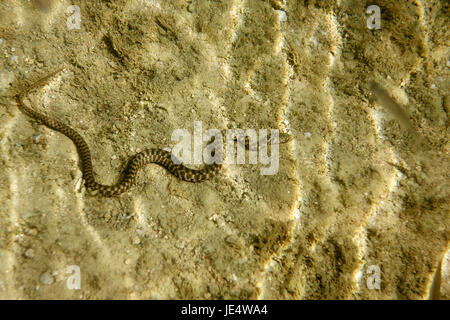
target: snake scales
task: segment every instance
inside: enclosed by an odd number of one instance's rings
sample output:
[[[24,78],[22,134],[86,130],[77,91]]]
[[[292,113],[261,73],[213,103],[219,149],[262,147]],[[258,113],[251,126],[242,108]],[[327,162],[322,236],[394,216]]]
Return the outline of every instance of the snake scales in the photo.
[[[138,170],[150,163],[154,163],[163,167],[176,177],[184,181],[191,182],[201,182],[209,179],[216,174],[222,168],[221,164],[216,164],[206,165],[201,169],[197,170],[188,168],[180,164],[175,164],[172,160],[172,153],[163,149],[155,148],[147,149],[131,157],[121,175],[121,177],[117,183],[113,185],[104,185],[96,182],[94,176],[91,155],[88,145],[82,136],[69,126],[57,120],[51,118],[26,106],[23,100],[26,95],[36,88],[43,85],[52,77],[65,68],[60,68],[34,83],[15,97],[18,103],[19,109],[25,114],[40,122],[50,128],[60,132],[72,140],[76,147],[82,163],[82,172],[86,188],[91,191],[96,192],[104,196],[109,197],[119,195],[127,191],[134,185]],[[246,138],[244,143],[247,150],[251,150],[249,139]],[[293,137],[288,135],[288,140],[278,143],[283,144],[289,142]],[[267,137],[267,142],[271,140],[270,133]]]
[[[138,170],[150,163],[154,163],[163,167],[179,179],[189,182],[201,182],[209,179],[218,172],[221,167],[220,164],[205,165],[202,169],[196,170],[188,168],[180,164],[173,163],[171,156],[171,152],[161,149],[154,148],[145,150],[136,154],[128,161],[127,165],[123,171],[121,177],[117,183],[113,185],[104,185],[96,182],[94,176],[91,155],[88,145],[82,136],[72,128],[63,123],[38,112],[26,106],[23,99],[29,92],[38,87],[45,84],[50,78],[62,70],[61,68],[41,79],[16,96],[19,108],[22,112],[50,128],[60,132],[72,140],[76,147],[82,162],[82,172],[85,183],[87,189],[107,197],[115,196],[127,191],[132,187],[135,181]]]

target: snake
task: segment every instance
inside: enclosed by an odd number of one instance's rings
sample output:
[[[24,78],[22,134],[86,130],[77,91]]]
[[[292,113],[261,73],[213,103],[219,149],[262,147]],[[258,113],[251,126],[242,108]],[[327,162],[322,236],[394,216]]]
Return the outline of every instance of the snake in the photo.
[[[191,169],[181,164],[176,164],[172,159],[172,153],[163,149],[157,148],[150,148],[136,154],[130,158],[118,181],[112,185],[105,185],[97,182],[94,176],[91,154],[89,147],[84,138],[76,131],[67,125],[55,119],[49,117],[28,107],[24,102],[25,96],[34,89],[45,84],[50,78],[62,70],[64,68],[60,68],[34,83],[25,90],[15,96],[19,108],[21,112],[46,126],[63,134],[71,140],[75,145],[81,161],[82,179],[83,177],[86,188],[94,194],[99,194],[106,197],[110,197],[117,196],[129,190],[135,183],[138,171],[143,168],[148,164],[153,163],[158,165],[164,168],[174,176],[186,182],[202,182],[211,179],[221,169],[221,164],[217,163],[209,164],[200,169]]]
[[[75,145],[81,161],[81,167],[82,175],[86,188],[94,194],[99,194],[106,197],[110,197],[117,196],[129,190],[135,183],[138,171],[143,168],[148,164],[153,163],[158,165],[164,168],[174,176],[186,182],[202,182],[210,179],[218,173],[222,167],[221,163],[206,164],[200,169],[192,169],[181,164],[179,160],[175,162],[171,152],[160,148],[150,148],[136,154],[130,158],[118,181],[112,185],[105,185],[97,182],[94,175],[91,153],[88,145],[83,137],[76,131],[64,123],[43,114],[27,106],[24,102],[24,98],[33,90],[47,83],[49,79],[64,69],[64,66],[40,79],[15,96],[19,108],[21,112],[46,126],[63,134],[71,140]],[[243,141],[237,141],[243,144],[247,150],[252,150],[248,137]],[[289,142],[294,137],[290,136],[287,140],[279,143],[282,144]],[[267,142],[271,140],[271,136],[267,135]]]

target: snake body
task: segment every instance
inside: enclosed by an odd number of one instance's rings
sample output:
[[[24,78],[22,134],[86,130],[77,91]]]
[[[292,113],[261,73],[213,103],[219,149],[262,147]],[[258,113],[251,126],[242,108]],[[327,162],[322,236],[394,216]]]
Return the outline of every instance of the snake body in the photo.
[[[119,195],[127,191],[134,185],[138,170],[150,163],[154,163],[163,167],[179,179],[189,182],[201,182],[209,179],[218,172],[221,167],[220,164],[205,165],[202,169],[196,170],[188,168],[180,164],[175,164],[172,160],[170,152],[163,149],[155,148],[147,149],[134,155],[128,162],[118,182],[113,185],[104,185],[97,182],[94,177],[91,153],[88,145],[82,136],[76,131],[67,125],[57,120],[51,118],[26,106],[23,99],[30,91],[43,84],[51,77],[63,69],[61,68],[38,81],[27,89],[16,96],[19,108],[23,113],[38,121],[46,126],[63,134],[73,141],[76,147],[82,163],[82,174],[87,189],[107,197]]]

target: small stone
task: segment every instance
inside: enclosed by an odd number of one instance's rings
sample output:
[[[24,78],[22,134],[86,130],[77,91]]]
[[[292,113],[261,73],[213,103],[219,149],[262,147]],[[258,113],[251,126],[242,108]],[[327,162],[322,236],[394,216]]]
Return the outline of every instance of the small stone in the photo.
[[[39,143],[41,140],[41,134],[38,134],[33,137],[33,142],[35,143]]]
[[[82,177],[81,179],[80,177],[76,183],[74,188],[75,192],[79,192],[81,191],[82,181]]]
[[[287,20],[287,15],[285,11],[281,10],[276,10],[279,14],[279,21],[282,22],[283,22]]]
[[[76,169],[72,169],[70,172],[71,177],[73,180],[77,180],[81,178],[82,178],[82,174],[80,170]]]
[[[50,273],[46,272],[40,276],[40,282],[45,285],[50,285],[54,282],[54,278],[53,277]]]
[[[34,257],[34,250],[30,248],[26,250],[24,254],[26,256],[24,257],[30,258]]]

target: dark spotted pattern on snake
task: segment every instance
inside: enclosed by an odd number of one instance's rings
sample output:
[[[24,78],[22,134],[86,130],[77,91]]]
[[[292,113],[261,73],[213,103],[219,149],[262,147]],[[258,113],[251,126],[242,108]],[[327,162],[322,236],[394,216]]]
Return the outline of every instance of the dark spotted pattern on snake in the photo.
[[[62,133],[74,142],[82,163],[82,172],[85,183],[87,189],[107,197],[115,196],[127,191],[134,185],[138,170],[150,163],[154,163],[163,167],[179,179],[189,182],[201,182],[209,179],[218,172],[221,167],[220,164],[205,165],[202,169],[196,170],[188,168],[180,164],[176,164],[172,161],[171,152],[157,148],[147,149],[135,155],[130,159],[119,180],[116,184],[110,186],[97,183],[94,177],[91,155],[88,145],[81,135],[67,125],[57,120],[51,118],[26,106],[23,99],[29,92],[38,87],[45,84],[49,79],[64,68],[61,68],[38,81],[28,88],[16,96],[19,108],[23,113],[38,121],[48,127]]]

